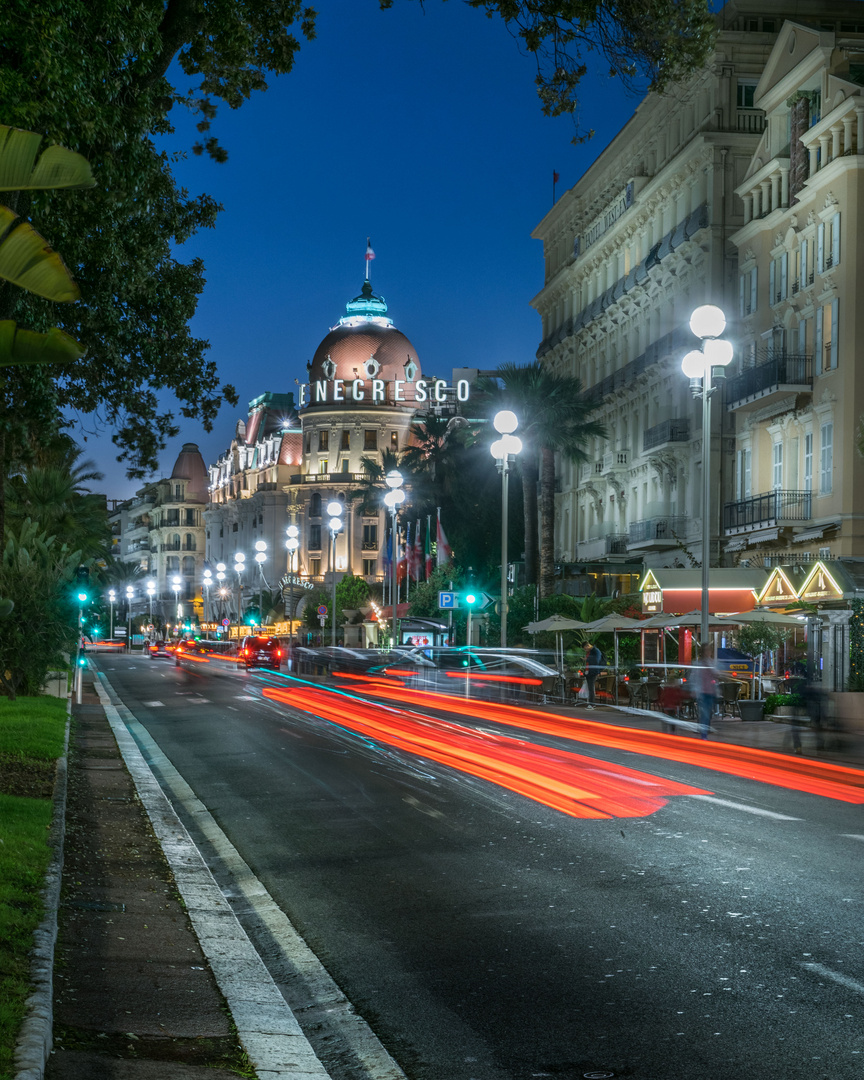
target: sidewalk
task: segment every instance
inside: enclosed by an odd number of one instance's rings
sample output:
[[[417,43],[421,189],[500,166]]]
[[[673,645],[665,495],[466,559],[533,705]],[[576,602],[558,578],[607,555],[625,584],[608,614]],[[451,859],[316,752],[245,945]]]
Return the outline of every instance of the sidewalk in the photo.
[[[53,976],[53,1002],[41,1003],[49,1018],[53,1007],[53,1047],[43,1074],[42,1055],[29,1048],[29,1060],[18,1059],[19,1078],[54,1080],[226,1080],[240,1075],[267,1080],[327,1080],[327,1076],[272,980],[110,703],[95,691],[93,671],[86,672],[81,705],[72,705],[63,871]]]

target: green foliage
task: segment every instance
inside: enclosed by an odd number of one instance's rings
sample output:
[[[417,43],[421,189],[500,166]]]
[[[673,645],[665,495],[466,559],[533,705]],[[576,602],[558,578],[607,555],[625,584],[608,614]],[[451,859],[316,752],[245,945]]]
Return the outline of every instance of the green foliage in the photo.
[[[755,622],[741,625],[735,629],[734,638],[737,647],[743,652],[751,656],[763,652],[777,649],[786,639],[789,635],[790,631],[786,628],[762,622]]]
[[[336,585],[337,607],[339,614],[346,609],[353,610],[367,606],[370,593],[369,585],[364,578],[355,575],[347,574]],[[340,622],[345,621],[341,617]]]
[[[81,559],[80,551],[70,552],[67,546],[39,531],[37,524],[28,520],[24,522],[18,535],[9,535],[0,560],[0,594],[14,601],[15,607],[11,617],[0,621],[0,691],[13,699],[18,694],[29,696],[40,694],[49,670],[66,666],[65,652],[71,652],[75,647],[77,632],[77,609],[71,594],[76,571]]]
[[[303,612],[303,624],[314,632],[324,634],[328,639],[332,631],[334,611],[332,591],[320,588],[308,595]],[[352,575],[345,575],[336,585],[336,621],[337,633],[346,620],[343,613],[346,608],[352,610],[366,606],[370,592],[368,584],[363,578]],[[320,605],[326,606],[327,614],[322,628],[317,611]]]
[[[864,690],[864,602],[860,599],[852,599],[849,604],[852,613],[849,626],[850,654],[850,671],[848,685],[849,691],[859,691]]]
[[[784,694],[780,693],[776,693],[767,695],[764,700],[764,715],[770,715],[775,713],[777,709],[782,707],[803,708],[805,704],[805,700],[802,695],[795,693]]]
[[[4,20],[3,62],[0,66],[0,95],[7,124],[34,130],[88,158],[98,186],[86,194],[54,192],[18,196],[18,213],[26,206],[32,222],[75,268],[83,301],[59,314],[49,302],[23,294],[0,295],[0,318],[13,317],[43,331],[56,321],[88,349],[88,360],[62,363],[52,370],[50,397],[63,409],[86,415],[115,428],[114,441],[132,476],[141,477],[158,465],[158,453],[178,430],[173,413],[164,411],[160,393],[173,390],[183,415],[210,429],[223,400],[237,404],[233,387],[220,387],[215,365],[204,358],[208,343],[191,335],[188,326],[204,284],[204,266],[198,258],[182,263],[175,252],[196,230],[214,225],[219,206],[209,195],[191,196],[175,184],[169,158],[154,147],[153,138],[171,131],[170,110],[179,103],[198,113],[201,134],[209,130],[219,100],[236,109],[256,90],[265,90],[267,74],[289,72],[298,46],[291,24],[306,38],[314,37],[314,13],[297,0],[173,0],[132,5],[123,0],[13,0]],[[32,398],[31,387],[5,384],[10,411],[25,412]],[[199,79],[193,90],[179,92],[165,76],[175,56],[184,75]],[[225,152],[211,135],[193,149],[224,160]]]

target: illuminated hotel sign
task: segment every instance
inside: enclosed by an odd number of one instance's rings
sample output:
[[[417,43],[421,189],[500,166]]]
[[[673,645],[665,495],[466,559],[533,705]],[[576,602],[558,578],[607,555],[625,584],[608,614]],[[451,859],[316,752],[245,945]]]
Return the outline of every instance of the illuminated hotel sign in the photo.
[[[797,602],[799,598],[797,591],[781,568],[777,566],[772,572],[761,594],[758,598],[758,603],[777,606],[786,605]]]
[[[592,222],[585,231],[575,238],[574,243],[573,256],[577,258],[602,237],[628,209],[632,206],[634,194],[634,185],[632,180],[615,200],[596,218]]]
[[[399,379],[390,381],[374,378],[347,381],[342,379],[322,380],[300,386],[299,407],[326,403],[365,402],[384,405],[402,402],[408,404],[443,403],[454,398],[460,402],[468,401],[470,394],[469,380],[459,380],[453,388],[444,380],[418,380],[414,382]],[[413,396],[405,397],[406,387],[413,387]]]
[[[842,591],[822,563],[817,563],[803,585],[799,595],[800,600],[807,602],[813,602],[825,600],[837,600],[842,599]]]
[[[651,614],[662,612],[663,598],[663,592],[653,574],[649,570],[642,584],[642,609],[644,613]]]

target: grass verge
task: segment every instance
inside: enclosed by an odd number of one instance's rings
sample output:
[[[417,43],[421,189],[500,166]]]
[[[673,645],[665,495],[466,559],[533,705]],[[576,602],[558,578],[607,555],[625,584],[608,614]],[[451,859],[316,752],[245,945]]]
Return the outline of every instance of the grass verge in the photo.
[[[45,772],[62,752],[67,711],[65,699],[41,698],[19,698],[13,702],[0,700],[0,873],[0,1080],[6,1080],[13,1075],[14,1046],[24,1014],[26,1000],[30,992],[30,955],[33,944],[33,933],[43,917],[42,889],[46,870],[51,857],[48,835],[53,809],[50,795],[46,795]],[[39,796],[8,793],[22,790],[31,784]]]

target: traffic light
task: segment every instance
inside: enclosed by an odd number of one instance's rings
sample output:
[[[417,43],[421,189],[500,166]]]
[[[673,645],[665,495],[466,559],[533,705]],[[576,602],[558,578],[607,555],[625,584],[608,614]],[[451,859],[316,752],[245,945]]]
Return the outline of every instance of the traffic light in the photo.
[[[82,605],[88,601],[90,597],[90,571],[88,567],[82,565],[77,568],[76,573],[76,588],[75,592],[78,602]]]
[[[469,610],[473,610],[480,601],[480,596],[476,591],[469,590],[464,594],[462,599]]]

